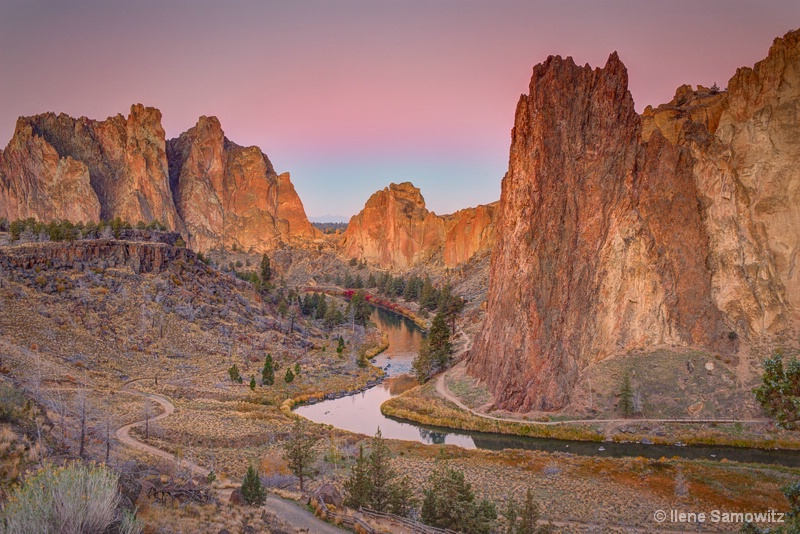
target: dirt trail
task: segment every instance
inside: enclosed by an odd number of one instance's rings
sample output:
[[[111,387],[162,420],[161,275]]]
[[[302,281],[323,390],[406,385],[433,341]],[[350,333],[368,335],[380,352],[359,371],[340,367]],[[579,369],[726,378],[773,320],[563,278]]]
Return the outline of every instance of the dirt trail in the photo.
[[[460,408],[476,416],[491,420],[522,424],[549,426],[572,424],[615,423],[630,423],[639,422],[662,423],[728,423],[761,424],[768,423],[770,419],[660,419],[652,418],[630,419],[580,419],[553,421],[534,421],[522,419],[497,417],[478,412],[463,404],[460,399],[451,393],[444,382],[447,371],[439,374],[436,380],[436,390],[441,396],[455,404]]]
[[[269,495],[266,502],[265,507],[273,511],[282,519],[288,522],[297,528],[305,529],[309,532],[324,534],[342,534],[342,530],[321,520],[291,501],[285,500],[273,495]],[[209,474],[210,470],[196,463],[183,459],[178,459],[175,455],[140,441],[130,435],[130,429],[144,424],[146,420],[141,420],[120,427],[116,432],[116,437],[121,443],[182,466],[191,468],[195,472],[205,476]],[[163,413],[150,418],[151,422],[166,418],[175,412],[175,405],[167,398],[160,395],[141,392],[130,386],[136,382],[154,379],[144,378],[127,381],[119,391],[125,393],[142,397],[157,402],[163,409]],[[229,500],[234,488],[240,486],[229,479],[221,477],[217,479],[219,497],[222,502]]]

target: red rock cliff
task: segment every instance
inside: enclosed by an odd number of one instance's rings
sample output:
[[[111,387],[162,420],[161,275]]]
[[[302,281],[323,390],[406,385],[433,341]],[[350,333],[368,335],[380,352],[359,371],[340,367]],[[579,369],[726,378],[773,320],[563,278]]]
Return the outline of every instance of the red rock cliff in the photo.
[[[76,221],[94,221],[119,217],[132,223],[157,219],[173,230],[181,232],[198,251],[223,244],[261,252],[273,248],[279,243],[318,237],[320,233],[311,226],[287,173],[278,176],[268,158],[256,147],[242,148],[226,139],[216,118],[202,117],[195,127],[167,144],[159,110],[136,104],[127,118],[120,115],[99,121],[50,113],[19,119],[14,136],[0,156],[0,216],[11,220],[32,217],[42,220],[65,219]]]
[[[795,266],[800,243],[800,137],[797,133],[797,111],[800,107],[800,30],[775,40],[767,58],[751,68],[738,69],[726,91],[681,86],[672,102],[635,116],[624,68],[614,54],[604,69],[577,68],[570,59],[553,58],[534,68],[529,95],[521,97],[517,110],[508,173],[504,180],[498,220],[498,242],[493,253],[486,322],[469,357],[468,371],[487,381],[501,407],[516,410],[560,408],[567,404],[580,370],[601,358],[656,344],[693,345],[716,351],[731,350],[724,333],[734,331],[746,342],[787,333],[797,324],[800,286]]]
[[[493,251],[486,321],[476,340],[468,365],[469,371],[487,381],[499,406],[509,409],[556,409],[565,406],[581,369],[620,350],[662,343],[716,345],[723,320],[711,299],[711,274],[707,266],[708,244],[688,154],[656,133],[648,143],[641,140],[641,122],[627,88],[627,71],[614,53],[602,70],[576,66],[570,58],[552,57],[534,68],[529,95],[522,96],[517,107],[508,172],[503,181],[499,210],[497,243]]]
[[[260,252],[272,249],[279,243],[319,237],[320,233],[308,221],[301,202],[292,185],[288,173],[277,175],[269,159],[256,147],[241,147],[227,140],[216,117],[202,116],[194,127],[168,143],[170,167],[170,181],[178,211],[186,223],[192,248],[203,250],[221,245]]]
[[[476,251],[490,249],[494,241],[494,231],[493,220],[496,204],[465,209],[451,215],[439,216],[427,210],[424,199],[419,190],[410,183],[394,184],[372,195],[361,212],[351,218],[342,240],[342,248],[347,257],[366,260],[386,267],[403,269],[430,258],[441,251],[446,266],[451,267],[469,259]]]

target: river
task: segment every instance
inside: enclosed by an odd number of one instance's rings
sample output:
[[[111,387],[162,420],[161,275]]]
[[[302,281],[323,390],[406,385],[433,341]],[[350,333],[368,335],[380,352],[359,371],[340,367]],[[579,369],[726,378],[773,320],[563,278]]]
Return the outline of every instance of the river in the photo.
[[[312,421],[371,436],[379,427],[384,438],[422,442],[428,444],[451,444],[470,449],[476,448],[498,450],[509,448],[610,457],[640,457],[655,458],[679,456],[683,458],[738,461],[800,467],[800,451],[770,450],[731,447],[647,445],[639,443],[587,442],[532,438],[509,435],[463,431],[428,426],[396,420],[383,415],[379,409],[383,402],[416,386],[416,381],[408,374],[412,372],[411,365],[423,336],[422,330],[409,319],[381,308],[375,308],[370,319],[389,336],[389,348],[374,359],[375,365],[385,368],[387,379],[375,387],[354,395],[298,407],[295,412]]]

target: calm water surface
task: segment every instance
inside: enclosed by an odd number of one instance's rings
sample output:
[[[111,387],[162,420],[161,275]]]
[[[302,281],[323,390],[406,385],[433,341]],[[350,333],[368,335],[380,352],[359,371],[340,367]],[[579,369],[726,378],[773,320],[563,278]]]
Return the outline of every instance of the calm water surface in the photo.
[[[403,422],[384,416],[380,411],[381,403],[415,386],[417,381],[408,374],[412,372],[411,364],[418,351],[423,332],[409,319],[377,307],[370,318],[389,336],[389,348],[375,359],[375,365],[385,368],[388,378],[384,382],[362,393],[296,408],[295,412],[312,421],[367,435],[374,435],[379,426],[385,438],[416,441],[428,444],[452,444],[471,449],[476,448],[495,450],[511,448],[611,457],[643,456],[648,458],[677,457],[693,459],[728,460],[732,461],[777,464],[800,468],[800,451],[783,451],[724,447],[644,445],[639,443],[598,443],[544,439],[476,432],[458,431]]]

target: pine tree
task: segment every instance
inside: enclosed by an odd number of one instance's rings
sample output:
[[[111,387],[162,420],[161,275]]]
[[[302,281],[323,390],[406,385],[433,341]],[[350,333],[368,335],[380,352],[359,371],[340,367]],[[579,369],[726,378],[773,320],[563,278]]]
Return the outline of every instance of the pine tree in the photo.
[[[292,371],[291,368],[288,368],[285,374],[284,379],[285,383],[290,383],[294,380],[295,376]]]
[[[228,370],[229,375],[232,381],[235,382],[242,383],[242,379],[238,368],[234,363]]]
[[[527,490],[525,501],[521,510],[520,511],[520,522],[516,534],[537,534],[539,531],[538,523],[540,515],[538,502],[535,501],[533,490],[529,487]]]
[[[375,277],[373,273],[370,273],[366,283],[366,287],[369,288],[373,288],[377,286],[377,282]]]
[[[412,364],[415,371],[420,382],[425,382],[432,376],[444,369],[449,365],[451,356],[453,351],[452,346],[449,340],[450,336],[450,330],[447,324],[444,313],[439,312],[434,319],[429,334],[422,342],[417,356]]]
[[[262,385],[268,385],[270,386],[274,384],[274,377],[273,358],[269,352],[266,357],[264,366],[262,372]]]
[[[288,467],[293,474],[298,477],[300,484],[300,491],[304,492],[304,483],[305,479],[314,477],[316,472],[313,468],[313,464],[316,460],[318,454],[313,450],[319,439],[307,433],[299,419],[296,420],[288,440],[283,444],[284,452],[284,457],[288,463]]]
[[[260,267],[262,284],[267,285],[271,279],[272,273],[269,259],[267,255],[263,253]]]
[[[465,532],[481,534],[488,534],[496,515],[496,511],[492,502],[487,501],[475,502],[475,496],[470,485],[466,480],[463,472],[450,468],[441,456],[431,474],[423,491],[424,498],[421,511],[422,522],[431,526]]]
[[[325,294],[322,294],[316,307],[315,318],[319,320],[323,320],[326,316],[328,307],[326,299]]]
[[[369,467],[372,490],[371,501],[372,508],[383,513],[388,510],[392,501],[392,492],[393,488],[392,483],[397,474],[391,467],[388,462],[390,457],[388,448],[383,439],[380,427],[371,441],[371,448],[369,460]]]
[[[249,385],[250,389],[253,391],[255,390],[256,386],[256,381],[254,375],[251,375],[251,379]]]
[[[618,405],[624,416],[629,416],[634,413],[633,394],[629,371],[624,373],[622,386],[620,392],[620,399]]]
[[[258,506],[262,505],[266,500],[266,490],[262,485],[257,473],[251,464],[248,469],[244,479],[240,490],[244,499],[248,504]]]
[[[299,362],[296,362],[294,368],[294,372],[295,376],[299,376],[301,372],[301,366]]]
[[[346,506],[357,510],[362,507],[369,507],[372,489],[368,458],[364,453],[364,447],[362,443],[359,447],[359,454],[355,464],[352,469],[350,477],[344,482],[343,487],[345,493],[345,497],[342,503]]]

